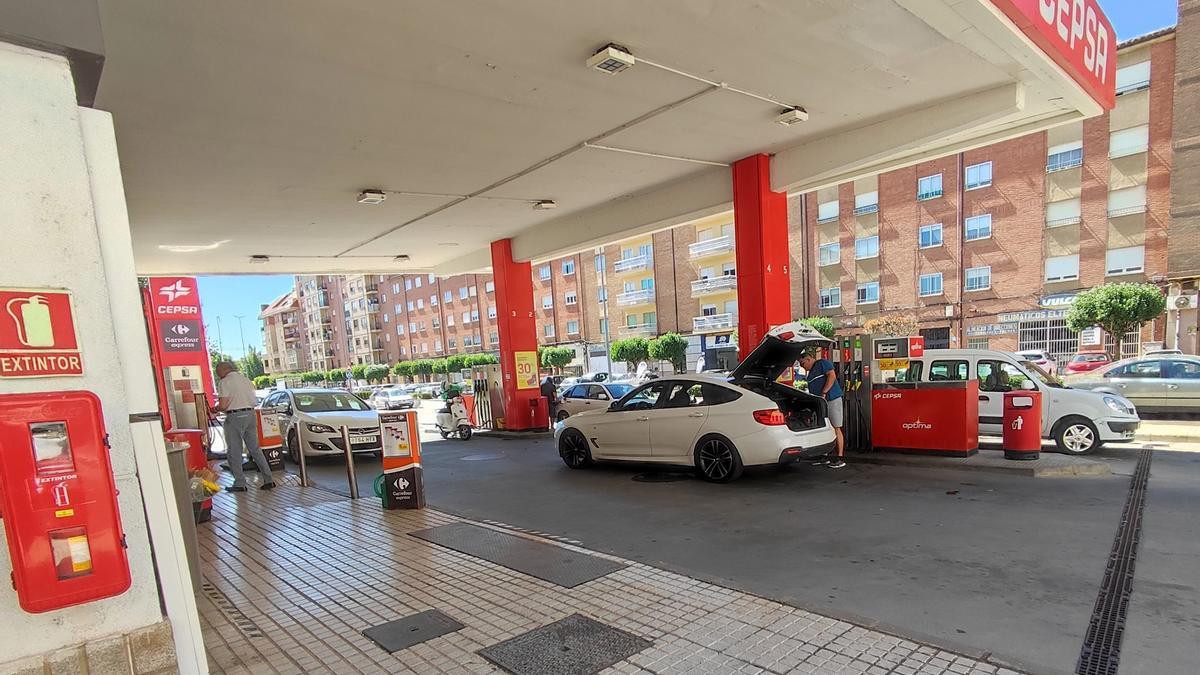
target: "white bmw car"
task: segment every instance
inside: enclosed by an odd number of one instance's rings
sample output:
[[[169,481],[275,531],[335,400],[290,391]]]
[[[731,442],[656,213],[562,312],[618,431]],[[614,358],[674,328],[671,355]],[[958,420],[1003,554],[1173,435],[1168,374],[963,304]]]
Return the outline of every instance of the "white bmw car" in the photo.
[[[598,459],[694,466],[703,478],[717,483],[738,479],[746,466],[782,464],[828,454],[834,450],[834,432],[827,419],[825,400],[775,381],[807,348],[833,344],[807,325],[791,323],[772,329],[754,351],[725,378],[702,375],[671,375],[645,383],[602,410],[573,415],[555,425],[555,441],[561,458],[569,468],[582,469]]]

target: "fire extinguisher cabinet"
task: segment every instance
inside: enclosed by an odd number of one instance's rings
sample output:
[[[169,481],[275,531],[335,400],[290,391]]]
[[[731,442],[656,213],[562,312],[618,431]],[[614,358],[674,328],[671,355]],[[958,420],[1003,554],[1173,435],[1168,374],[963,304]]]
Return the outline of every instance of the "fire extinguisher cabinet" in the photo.
[[[1042,441],[1041,434],[1041,392],[1020,390],[1005,393],[1003,407],[1003,447],[1006,459],[1019,460],[1038,460]]]

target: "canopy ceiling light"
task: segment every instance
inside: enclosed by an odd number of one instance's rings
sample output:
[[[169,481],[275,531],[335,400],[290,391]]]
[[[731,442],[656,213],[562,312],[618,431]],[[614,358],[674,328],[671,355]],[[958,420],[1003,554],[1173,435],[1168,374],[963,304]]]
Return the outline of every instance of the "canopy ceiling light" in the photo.
[[[395,256],[393,260],[400,263],[406,262],[410,262],[410,256],[406,254],[401,254]]]
[[[552,200],[537,200],[533,205],[533,210],[551,210],[556,208],[557,206],[556,202]]]
[[[557,204],[554,200],[489,196],[480,194],[460,194],[394,190],[367,189],[360,192],[357,201],[363,204],[378,204],[383,202],[388,194],[413,197],[426,197],[463,200],[473,199],[516,202],[531,204],[535,210],[546,210],[556,208]]]
[[[251,255],[249,258],[249,262],[252,264],[264,264],[270,262],[270,256],[261,254]]]
[[[357,202],[363,204],[378,204],[384,202],[387,195],[383,190],[368,189],[360,192],[357,199]]]
[[[606,74],[614,74],[624,71],[636,63],[635,58],[629,50],[614,43],[610,43],[594,53],[586,62],[587,66],[594,68]]]
[[[776,122],[784,126],[789,126],[801,122],[807,121],[808,117],[808,113],[804,108],[798,107],[794,107],[781,112],[776,118]]]

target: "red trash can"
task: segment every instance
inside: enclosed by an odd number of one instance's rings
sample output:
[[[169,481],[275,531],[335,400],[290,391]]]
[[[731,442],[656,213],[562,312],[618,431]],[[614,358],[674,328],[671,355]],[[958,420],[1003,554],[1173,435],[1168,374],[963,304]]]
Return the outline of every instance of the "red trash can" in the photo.
[[[1038,460],[1041,446],[1041,392],[1019,390],[1005,393],[1003,405],[1003,447],[1006,459],[1021,460]]]

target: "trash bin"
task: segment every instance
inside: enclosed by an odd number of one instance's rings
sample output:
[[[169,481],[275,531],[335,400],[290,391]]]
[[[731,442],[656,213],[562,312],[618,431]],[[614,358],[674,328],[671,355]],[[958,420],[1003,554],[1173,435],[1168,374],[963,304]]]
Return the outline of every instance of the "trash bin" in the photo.
[[[545,429],[550,426],[549,407],[549,403],[547,397],[543,396],[537,396],[529,400],[529,404],[531,408],[531,424],[534,429]]]
[[[188,443],[170,441],[166,443],[168,464],[182,531],[184,544],[192,579],[193,590],[197,593],[200,589],[200,581],[198,547],[187,460]]]
[[[1041,446],[1041,392],[1021,390],[1004,393],[1003,405],[1003,447],[1006,459],[1021,460],[1038,460]]]

